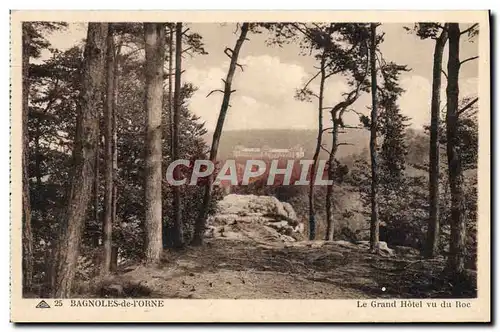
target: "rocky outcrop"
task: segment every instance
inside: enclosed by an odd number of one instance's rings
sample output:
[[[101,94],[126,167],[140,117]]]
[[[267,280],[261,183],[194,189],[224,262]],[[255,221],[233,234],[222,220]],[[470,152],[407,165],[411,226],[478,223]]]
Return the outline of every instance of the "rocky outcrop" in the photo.
[[[292,242],[302,238],[302,234],[304,230],[304,225],[299,221],[293,208],[290,204],[279,201],[276,197],[268,196],[244,195],[231,194],[226,196],[217,204],[217,213],[209,219],[209,225],[206,233],[206,237],[240,239],[238,240],[251,239],[263,241],[273,241]]]

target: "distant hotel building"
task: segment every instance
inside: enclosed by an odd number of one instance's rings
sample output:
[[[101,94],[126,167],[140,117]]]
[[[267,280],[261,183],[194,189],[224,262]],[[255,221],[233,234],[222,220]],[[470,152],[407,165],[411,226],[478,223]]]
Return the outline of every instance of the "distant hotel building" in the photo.
[[[297,145],[291,148],[287,149],[270,148],[269,146],[264,146],[260,148],[247,147],[239,145],[233,149],[233,158],[258,159],[277,159],[282,158],[295,159],[299,159],[304,157],[305,153],[303,147]]]

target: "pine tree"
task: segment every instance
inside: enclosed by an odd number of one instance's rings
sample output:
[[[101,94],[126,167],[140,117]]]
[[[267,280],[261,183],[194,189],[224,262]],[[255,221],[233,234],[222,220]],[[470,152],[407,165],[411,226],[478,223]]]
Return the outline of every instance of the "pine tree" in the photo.
[[[87,39],[85,50],[83,68],[82,87],[77,121],[75,142],[73,152],[73,163],[72,182],[67,203],[67,208],[63,217],[57,249],[54,256],[55,272],[52,279],[52,285],[53,297],[64,298],[70,295],[76,270],[77,259],[88,205],[90,199],[95,172],[94,167],[94,159],[97,148],[98,118],[98,103],[100,98],[103,79],[104,67],[105,43],[108,31],[108,23],[89,23]]]
[[[144,36],[146,47],[145,51],[146,61],[145,71],[146,83],[145,87],[146,91],[145,105],[146,113],[146,168],[145,199],[145,255],[147,263],[154,263],[159,262],[162,246],[162,181],[163,177],[162,170],[162,132],[163,88],[163,72],[165,48],[165,31],[164,24],[156,23],[144,23]]]

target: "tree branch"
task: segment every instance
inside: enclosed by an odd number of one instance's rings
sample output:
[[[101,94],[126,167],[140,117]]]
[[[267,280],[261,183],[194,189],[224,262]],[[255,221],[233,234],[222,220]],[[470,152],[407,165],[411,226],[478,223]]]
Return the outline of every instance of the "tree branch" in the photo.
[[[321,71],[317,71],[319,72],[317,73],[306,83],[302,89],[303,90],[305,90],[311,82],[321,74]]]
[[[436,26],[440,28],[445,31],[448,31],[448,28],[447,30],[446,25],[444,26],[436,23]]]
[[[192,49],[193,49],[192,45],[191,47],[187,47],[189,48],[183,50],[182,53],[185,53]]]
[[[441,68],[442,75],[443,73],[446,78],[447,80],[448,78],[448,76],[446,72],[442,69]]]
[[[468,28],[461,32],[460,31],[460,35],[466,34],[467,33],[476,28],[476,27],[480,24],[476,23],[474,24]]]
[[[330,151],[325,148],[323,144],[322,145],[321,143],[320,148],[326,152],[330,155]]]
[[[353,112],[359,116],[364,116],[366,115],[353,109],[350,109],[346,111],[348,111]]]
[[[224,93],[224,91],[220,89],[215,89],[217,90],[213,90],[208,93],[206,97],[207,99],[212,93],[216,92],[219,92]]]
[[[475,57],[471,57],[464,60],[460,62],[460,66],[461,66],[465,63],[469,61],[475,60],[476,59],[480,57],[478,56],[473,56]]]
[[[227,56],[231,59],[232,58],[233,50],[228,47],[226,47],[224,51],[224,52],[226,55]],[[232,54],[227,53],[229,52]]]
[[[242,70],[240,71],[244,72],[243,65],[236,63],[236,67],[237,66]]]
[[[459,115],[463,113],[470,108],[478,101],[478,97],[476,97],[476,98],[469,102],[468,104],[458,111],[458,113]]]
[[[342,127],[342,128],[353,129],[365,129],[364,127],[354,126],[345,125],[343,126]]]

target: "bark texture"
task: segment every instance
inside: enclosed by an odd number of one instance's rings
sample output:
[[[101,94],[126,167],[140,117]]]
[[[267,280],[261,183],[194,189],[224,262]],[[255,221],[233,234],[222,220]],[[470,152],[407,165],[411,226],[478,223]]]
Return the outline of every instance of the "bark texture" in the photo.
[[[176,29],[175,56],[176,60],[175,75],[174,105],[173,124],[172,128],[173,136],[172,148],[173,156],[172,155],[173,160],[179,160],[179,127],[181,108],[181,80],[182,58],[182,23],[176,23]],[[174,247],[182,247],[183,242],[181,210],[180,187],[178,186],[173,186],[173,227],[173,237]],[[176,167],[173,174],[175,179],[179,179],[179,167]]]
[[[459,73],[460,65],[459,52],[460,32],[458,23],[451,23],[448,25],[449,45],[448,74],[448,82],[446,90],[447,98],[446,130],[447,142],[448,173],[451,198],[451,221],[450,252],[448,264],[454,277],[459,278],[464,274],[465,242],[466,228],[464,214],[463,187],[463,179],[461,159],[459,152],[459,144],[458,121],[459,115],[458,108],[459,86]]]
[[[162,245],[162,149],[161,145],[162,141],[162,133],[161,129],[162,119],[163,83],[163,70],[165,47],[165,35],[164,24],[156,23],[144,23],[146,63],[145,61],[146,91],[146,98],[145,102],[146,116],[146,162],[145,201],[146,205],[145,218],[145,258],[147,263],[158,263],[163,246]]]
[[[64,215],[61,219],[60,233],[54,261],[55,266],[52,278],[52,292],[54,298],[66,298],[70,296],[73,281],[77,262],[87,208],[90,202],[93,182],[95,175],[95,157],[97,149],[98,131],[98,111],[101,98],[102,85],[104,74],[104,66],[106,43],[108,28],[108,23],[89,23],[88,28],[87,40],[84,53],[82,76],[82,86],[77,117],[76,135],[73,150],[73,159],[72,182],[69,193],[67,207]]]
[[[314,185],[316,173],[316,169],[319,157],[319,155],[322,143],[323,127],[323,111],[324,89],[326,78],[325,59],[325,55],[323,54],[320,65],[320,82],[318,100],[318,130],[315,151],[313,157],[313,162],[311,168],[310,174],[309,191],[308,197],[309,215],[309,240],[314,240],[316,237],[316,225],[314,199]]]
[[[104,181],[105,179],[103,232],[103,265],[101,270],[104,274],[109,273],[111,269],[112,253],[112,240],[113,218],[113,190],[114,186],[113,171],[113,133],[114,91],[114,69],[115,53],[112,29],[112,25],[109,25],[108,35],[106,41],[106,91],[104,101],[104,124],[105,130],[104,134],[105,146],[105,159],[104,157],[105,166]]]
[[[370,140],[371,172],[371,207],[370,230],[370,247],[372,251],[378,250],[379,240],[379,228],[378,205],[378,176],[377,153],[377,79],[376,56],[376,23],[372,23],[370,27],[371,32],[370,51],[371,84],[372,104],[371,117]]]
[[[29,23],[24,23],[22,31],[22,119],[22,178],[23,188],[22,203],[23,207],[22,226],[22,246],[23,250],[22,254],[23,262],[23,291],[30,292],[32,287],[33,267],[33,238],[31,224],[31,209],[28,166],[28,150],[29,146],[28,127],[28,107],[30,82],[29,81],[29,59],[30,37],[26,27],[24,25]]]
[[[429,158],[429,218],[425,256],[430,259],[435,256],[438,248],[440,224],[439,223],[439,145],[440,109],[440,95],[442,72],[442,63],[443,53],[447,40],[447,31],[443,30],[440,35],[436,40],[433,61],[433,81],[432,88],[431,111],[430,143]]]

